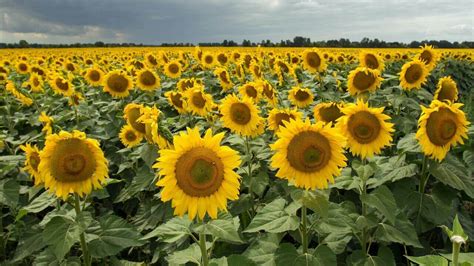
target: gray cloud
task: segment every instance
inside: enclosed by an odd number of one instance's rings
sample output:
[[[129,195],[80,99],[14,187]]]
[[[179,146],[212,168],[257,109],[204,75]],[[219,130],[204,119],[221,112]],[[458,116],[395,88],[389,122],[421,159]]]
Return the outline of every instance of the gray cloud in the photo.
[[[292,0],[243,0],[239,1],[225,0],[163,0],[159,1],[145,0],[128,1],[122,0],[0,0],[0,42],[15,42],[23,38],[31,42],[52,43],[92,42],[99,40],[110,42],[140,42],[150,44],[165,42],[194,42],[221,41],[225,39],[232,39],[239,42],[243,39],[258,41],[265,39],[276,41],[283,39],[290,39],[296,35],[308,36],[313,40],[348,38],[352,40],[359,40],[365,37],[382,39],[388,41],[405,41],[431,39],[446,39],[452,41],[474,40],[474,0],[450,1],[396,1],[392,0],[378,1],[366,0],[354,1]]]

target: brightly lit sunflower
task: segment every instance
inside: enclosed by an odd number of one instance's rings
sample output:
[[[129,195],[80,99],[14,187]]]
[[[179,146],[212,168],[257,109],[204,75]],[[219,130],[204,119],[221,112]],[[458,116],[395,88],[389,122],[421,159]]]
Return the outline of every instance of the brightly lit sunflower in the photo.
[[[130,125],[126,124],[122,128],[120,132],[119,137],[123,145],[129,148],[136,146],[142,141],[143,137],[143,135],[135,130]]]
[[[359,66],[364,67],[372,69],[377,70],[381,73],[383,71],[385,66],[382,58],[377,54],[373,52],[369,51],[361,51],[359,54]]]
[[[225,68],[219,67],[214,70],[214,74],[218,77],[220,84],[223,90],[226,91],[233,87],[234,84],[233,83],[228,72]]]
[[[276,105],[278,101],[277,96],[278,98],[277,93],[273,86],[266,80],[261,80],[256,82],[260,85],[261,90],[260,90],[264,100],[272,106],[276,106]]]
[[[64,78],[57,74],[55,74],[50,81],[50,84],[56,94],[60,94],[67,97],[71,96],[75,91],[73,85],[69,79]]]
[[[201,63],[204,67],[209,69],[213,67],[215,65],[216,61],[213,54],[209,52],[205,52],[202,56]]]
[[[273,131],[278,131],[280,127],[284,127],[284,121],[290,121],[290,119],[297,120],[301,119],[302,117],[302,113],[298,111],[297,110],[296,108],[292,110],[293,109],[288,108],[284,109],[279,109],[275,108],[270,111],[268,115],[268,128]]]
[[[41,76],[36,73],[31,73],[29,78],[28,81],[24,82],[22,85],[23,87],[27,87],[31,89],[32,92],[42,92],[43,90],[44,83]]]
[[[295,185],[306,189],[327,188],[329,182],[334,183],[334,177],[339,175],[342,167],[346,167],[346,159],[344,152],[345,139],[336,128],[332,128],[330,125],[319,122],[312,124],[311,124],[308,118],[304,121],[300,120],[292,120],[285,122],[285,127],[280,127],[280,131],[277,132],[278,140],[269,146],[276,152],[271,159],[271,166],[278,169],[276,176],[283,179],[286,179]]]
[[[204,116],[213,108],[214,104],[211,94],[205,93],[203,86],[197,85],[192,88],[187,90],[184,94],[186,101],[186,109],[187,111],[197,115]]]
[[[151,91],[156,89],[159,88],[160,84],[160,78],[152,71],[146,68],[144,68],[138,72],[136,77],[136,81],[137,87],[143,90],[147,91]]]
[[[146,140],[150,143],[155,144],[161,149],[169,148],[171,144],[160,134],[159,129],[159,118],[161,113],[156,106],[151,107],[143,107],[141,110],[141,115],[137,121],[143,123],[145,126],[145,136]]]
[[[222,115],[222,119],[224,127],[228,128],[234,133],[244,136],[254,136],[258,135],[258,125],[264,121],[259,115],[258,107],[253,103],[251,99],[247,97],[243,97],[243,99],[239,99],[236,95],[233,94],[226,97],[221,103],[219,108]]]
[[[30,106],[33,104],[33,100],[27,96],[25,95],[17,89],[13,81],[9,80],[8,80],[6,85],[5,86],[5,90],[12,94],[17,100],[21,102],[21,104],[26,106]]]
[[[87,70],[84,76],[84,77],[88,83],[92,86],[98,86],[102,85],[105,74],[104,73],[98,66],[95,66],[88,69]]]
[[[103,84],[104,88],[103,87],[104,92],[108,92],[112,97],[117,98],[123,98],[129,96],[129,90],[131,90],[133,86],[132,80],[125,71],[115,70],[110,72],[105,76]]]
[[[30,69],[30,68],[29,64],[25,61],[19,61],[16,65],[16,71],[21,74],[25,74],[29,73]]]
[[[224,133],[213,135],[211,129],[207,130],[203,138],[200,135],[198,128],[192,129],[188,128],[186,133],[182,133],[174,137],[174,149],[161,150],[157,162],[153,167],[158,169],[161,179],[155,184],[163,188],[161,192],[161,200],[165,202],[170,201],[175,215],[182,216],[187,213],[189,219],[194,219],[197,215],[202,221],[206,213],[213,219],[217,219],[218,210],[227,211],[227,200],[238,200],[240,184],[240,176],[233,170],[241,164],[238,152],[226,146],[220,146],[221,141],[224,137]]]
[[[24,167],[23,170],[27,171],[33,179],[36,186],[42,183],[38,167],[40,163],[40,151],[36,145],[32,145],[28,143],[25,145],[21,145],[19,148],[25,152],[26,159],[24,163]]]
[[[440,58],[439,54],[435,51],[433,47],[425,44],[425,46],[421,48],[421,52],[417,55],[417,59],[424,63],[428,72],[435,68],[437,63]]]
[[[45,146],[40,155],[39,172],[46,188],[53,192],[58,196],[66,200],[69,194],[74,193],[80,196],[90,194],[93,189],[100,189],[108,176],[108,163],[104,156],[103,151],[100,149],[98,140],[87,138],[85,133],[74,130],[72,133],[62,131],[58,134],[49,135],[46,139]]]
[[[314,106],[314,116],[316,121],[320,121],[326,123],[331,123],[335,124],[338,118],[344,115],[342,112],[342,108],[344,107],[342,103],[329,102],[327,103],[320,103]]]
[[[170,104],[171,105],[181,114],[186,112],[185,105],[185,101],[183,97],[183,93],[182,93],[178,91],[169,91],[164,94]]]
[[[312,50],[305,50],[302,55],[303,63],[304,68],[309,71],[314,73],[317,72],[322,72],[326,69],[327,65],[326,64],[325,59],[319,51],[315,49],[310,49]]]
[[[429,73],[424,63],[416,59],[414,61],[408,62],[403,65],[400,74],[399,72],[400,86],[405,90],[420,89],[422,85],[426,83],[427,77]]]
[[[380,73],[378,70],[362,67],[358,67],[350,72],[348,78],[348,92],[353,96],[368,92],[372,93],[376,91],[380,86],[383,79],[380,77]]]
[[[458,90],[456,82],[449,76],[441,78],[440,78],[437,85],[437,88],[434,95],[434,100],[445,101],[449,101],[454,102],[458,100]]]
[[[443,160],[451,147],[456,145],[459,143],[464,144],[463,138],[468,139],[467,130],[467,126],[470,124],[467,120],[464,112],[460,108],[463,104],[458,103],[444,102],[433,100],[429,107],[421,106],[422,112],[418,122],[418,129],[416,136],[420,144],[424,154],[439,161]]]
[[[261,91],[261,87],[258,83],[254,82],[248,82],[239,87],[239,93],[244,97],[248,97],[257,102],[259,101],[261,94],[260,89]]]
[[[291,88],[293,89],[288,91],[288,98],[291,103],[296,106],[302,108],[306,107],[312,103],[314,98],[313,94],[309,88],[303,88],[296,86]]]
[[[182,71],[182,67],[178,60],[174,60],[164,65],[164,74],[170,78],[179,78],[181,75]]]
[[[371,108],[362,100],[358,100],[356,104],[347,104],[342,110],[344,116],[338,119],[337,126],[348,140],[348,146],[353,155],[358,155],[363,159],[372,157],[375,155],[380,153],[383,148],[390,145],[392,141],[391,133],[394,132],[393,124],[386,121],[391,118],[383,113],[384,108]]]
[[[146,134],[146,132],[145,125],[141,122],[137,121],[142,114],[142,110],[144,107],[143,105],[134,103],[130,103],[125,106],[123,118],[126,119],[127,122],[133,129],[142,134]]]

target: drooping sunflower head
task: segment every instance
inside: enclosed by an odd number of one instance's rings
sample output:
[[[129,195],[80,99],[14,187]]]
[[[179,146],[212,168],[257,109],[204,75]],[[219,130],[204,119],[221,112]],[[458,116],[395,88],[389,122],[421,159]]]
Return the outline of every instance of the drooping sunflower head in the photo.
[[[308,118],[304,121],[300,120],[292,120],[285,122],[285,127],[280,127],[280,131],[277,133],[278,139],[275,143],[270,145],[271,149],[276,152],[271,159],[271,166],[278,169],[276,176],[280,178],[288,180],[296,186],[307,189],[328,188],[328,181],[334,183],[334,177],[339,175],[342,167],[346,166],[346,159],[343,148],[345,144],[345,138],[340,134],[338,130],[321,122],[315,124],[311,124]]]
[[[426,83],[429,72],[428,71],[425,64],[417,59],[414,60],[403,65],[400,74],[399,72],[400,86],[405,90],[420,89],[422,85]]]
[[[31,73],[28,82],[27,82],[32,92],[42,92],[44,83],[42,78],[41,77],[41,76],[36,73]]]
[[[182,67],[179,61],[177,60],[173,60],[168,63],[164,65],[164,69],[165,75],[169,77],[170,78],[179,78],[181,75],[182,71]]]
[[[392,141],[391,133],[394,132],[393,124],[387,121],[391,118],[383,113],[384,108],[372,108],[362,100],[358,100],[356,104],[349,104],[342,109],[343,115],[338,121],[336,125],[347,138],[348,140],[348,145],[353,155],[358,155],[363,159],[372,157],[375,155],[380,153],[383,148],[390,145]]]
[[[147,68],[144,68],[137,73],[136,82],[138,87],[143,90],[147,91],[151,91],[156,89],[159,88],[160,84],[160,78],[151,70]]]
[[[75,91],[73,85],[69,80],[69,79],[64,78],[58,74],[55,74],[50,81],[50,84],[56,94],[60,94],[64,96],[71,96]]]
[[[260,79],[259,84],[261,88],[261,93],[263,97],[270,105],[274,106],[276,105],[278,100],[277,97],[277,93],[272,85],[266,80],[261,80]]]
[[[169,91],[165,93],[165,97],[167,98],[169,103],[179,112],[177,113],[184,113],[186,112],[185,105],[186,104],[184,99],[183,97],[183,93],[178,91]]]
[[[381,73],[383,71],[385,66],[382,58],[377,54],[370,51],[361,51],[359,54],[359,63],[361,67],[364,67],[377,70]]]
[[[224,91],[228,90],[233,87],[233,83],[227,70],[227,69],[219,67],[214,70],[214,74],[218,77],[220,84]]]
[[[177,88],[180,92],[184,92],[188,90],[190,88],[194,87],[195,84],[201,84],[200,81],[193,78],[182,78],[184,79],[180,79],[177,83]]]
[[[221,102],[220,107],[220,111],[222,115],[222,120],[225,127],[230,129],[234,133],[244,136],[249,136],[253,137],[258,135],[258,127],[262,120],[258,113],[259,113],[258,109],[250,98],[246,97],[240,99],[235,95],[233,94],[228,96]]]
[[[249,68],[251,73],[254,77],[256,79],[261,79],[263,74],[262,71],[261,67],[259,63],[255,61],[252,61]]]
[[[95,66],[88,69],[87,70],[84,77],[88,83],[92,86],[98,86],[102,85],[104,78],[104,72],[97,66]]]
[[[119,98],[123,98],[129,96],[129,90],[133,88],[133,83],[131,79],[125,71],[114,70],[110,72],[105,76],[103,84],[104,88],[103,87],[104,92],[108,92],[112,97]]]
[[[284,121],[290,121],[291,119],[296,120],[298,120],[302,118],[302,113],[298,111],[296,110],[298,109],[275,109],[277,108],[270,110],[268,117],[268,128],[273,131],[279,131],[279,128],[285,126]]]
[[[463,138],[467,140],[467,127],[470,123],[468,122],[464,113],[460,108],[463,104],[448,102],[442,102],[434,99],[428,108],[421,106],[422,112],[418,122],[418,129],[416,136],[425,155],[429,156],[439,161],[443,160],[450,149],[453,146],[464,143]]]
[[[320,121],[326,123],[331,123],[335,124],[337,120],[338,119],[345,114],[342,113],[343,104],[341,104],[333,102],[329,102],[327,103],[321,103],[317,104],[314,108],[314,116],[316,121]]]
[[[40,151],[36,145],[32,145],[28,143],[24,145],[19,146],[21,147],[19,148],[25,152],[26,159],[25,161],[23,170],[27,171],[33,179],[36,186],[37,185],[38,185],[42,183],[42,182],[38,167],[40,163]]]
[[[124,117],[129,125],[136,131],[142,134],[146,133],[145,129],[145,125],[141,122],[137,121],[141,115],[143,107],[144,106],[140,104],[130,103],[125,106],[124,111]]]
[[[46,139],[45,146],[43,150],[40,154],[39,172],[46,188],[65,200],[69,194],[75,193],[80,196],[90,194],[93,189],[101,188],[105,180],[108,176],[108,169],[107,162],[97,140],[87,138],[85,133],[78,131],[68,132],[62,131],[58,134],[49,135]]]
[[[239,87],[239,92],[243,97],[247,97],[252,99],[256,102],[258,102],[260,98],[261,94],[260,90],[261,88],[258,83],[254,82],[248,82]]]
[[[374,69],[363,67],[358,67],[349,73],[348,80],[348,89],[349,93],[353,96],[364,93],[369,92],[373,93],[379,88],[383,79],[380,76],[380,72]]]
[[[154,68],[158,66],[159,64],[158,60],[153,53],[148,53],[144,56],[145,62],[145,64],[151,68]]]
[[[425,64],[428,71],[429,72],[433,69],[434,69],[436,65],[440,58],[440,55],[436,52],[432,46],[429,46],[425,44],[425,46],[421,47],[421,52],[417,55],[417,59],[424,63]]]
[[[305,69],[309,71],[314,73],[317,72],[321,72],[325,70],[327,66],[326,64],[326,60],[318,50],[312,49],[310,50],[305,50],[302,57],[303,61],[303,65]]]
[[[213,108],[214,104],[213,100],[212,95],[205,92],[204,90],[204,86],[200,85],[195,85],[194,87],[187,90],[184,94],[186,101],[186,109],[187,111],[197,115],[203,116],[207,115],[209,111]]]
[[[240,176],[235,173],[234,169],[240,165],[241,161],[237,152],[226,146],[220,145],[225,133],[213,135],[211,130],[207,130],[202,138],[197,127],[193,129],[188,128],[186,132],[174,137],[173,142],[180,145],[174,145],[174,149],[161,150],[157,162],[153,167],[158,168],[158,172],[161,178],[156,184],[163,188],[161,192],[161,200],[166,202],[171,200],[175,215],[182,216],[187,213],[190,220],[197,216],[202,220],[207,213],[212,219],[216,219],[219,210],[227,211],[227,200],[234,200],[238,199],[240,184]]]
[[[137,145],[142,141],[143,137],[143,135],[139,132],[137,132],[134,128],[127,124],[122,127],[122,128],[120,132],[119,137],[123,145],[129,148],[133,147]]]
[[[306,107],[312,103],[314,98],[313,94],[309,88],[302,88],[298,86],[294,86],[288,93],[288,98],[292,104],[298,107],[302,108]]]
[[[437,88],[434,95],[434,100],[445,101],[449,101],[454,102],[458,100],[458,90],[456,82],[449,76],[441,78],[440,78],[437,85]]]

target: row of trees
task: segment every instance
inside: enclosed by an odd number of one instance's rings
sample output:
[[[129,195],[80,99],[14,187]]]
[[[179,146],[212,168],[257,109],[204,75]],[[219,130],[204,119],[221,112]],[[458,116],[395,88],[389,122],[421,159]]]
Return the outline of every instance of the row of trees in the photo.
[[[395,42],[386,42],[382,40],[365,38],[360,41],[351,41],[348,39],[342,38],[338,40],[317,41],[313,41],[309,38],[297,36],[290,40],[283,40],[275,43],[267,39],[260,42],[254,42],[244,39],[240,44],[232,40],[225,40],[221,42],[198,43],[199,46],[215,46],[234,47],[238,46],[249,47],[254,47],[259,45],[263,47],[327,47],[350,48],[416,48],[425,44],[432,45],[438,48],[474,48],[474,41],[452,42],[445,40],[435,40],[413,41],[409,43]],[[29,44],[26,40],[22,40],[17,43],[0,43],[0,48],[60,48],[97,47],[131,47],[154,46],[162,46],[166,47],[173,46],[194,46],[194,43],[163,43],[159,45],[150,45],[131,43],[106,43],[99,41],[91,43],[57,44],[36,44],[38,43]]]

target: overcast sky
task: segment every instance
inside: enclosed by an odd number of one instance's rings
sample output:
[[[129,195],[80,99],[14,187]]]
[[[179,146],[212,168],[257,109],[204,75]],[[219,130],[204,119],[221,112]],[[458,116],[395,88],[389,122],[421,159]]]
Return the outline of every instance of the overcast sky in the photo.
[[[425,0],[396,1],[388,0],[331,1],[313,0],[153,0],[0,0],[0,42],[17,42],[22,38],[31,43],[60,43],[93,42],[100,40],[106,42],[131,42],[149,44],[158,44],[164,42],[220,42],[225,39],[240,42],[245,38],[257,42],[267,38],[273,41],[291,39],[295,36],[310,37],[312,41],[345,38],[360,41],[363,37],[376,38],[387,41],[406,41],[430,39],[456,41],[474,41],[474,0],[447,1]]]

